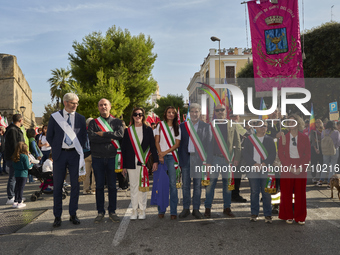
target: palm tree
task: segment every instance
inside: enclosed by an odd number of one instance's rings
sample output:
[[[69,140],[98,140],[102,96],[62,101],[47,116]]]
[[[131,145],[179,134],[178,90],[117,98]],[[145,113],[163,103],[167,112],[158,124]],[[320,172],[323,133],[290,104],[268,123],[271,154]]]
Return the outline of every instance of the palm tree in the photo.
[[[55,70],[51,70],[52,74],[52,76],[48,81],[50,84],[50,88],[51,98],[52,102],[55,98],[56,102],[57,109],[61,109],[59,107],[59,100],[61,101],[64,95],[65,94],[69,91],[70,87],[71,70],[66,70],[63,68],[59,68],[61,69],[56,68]]]

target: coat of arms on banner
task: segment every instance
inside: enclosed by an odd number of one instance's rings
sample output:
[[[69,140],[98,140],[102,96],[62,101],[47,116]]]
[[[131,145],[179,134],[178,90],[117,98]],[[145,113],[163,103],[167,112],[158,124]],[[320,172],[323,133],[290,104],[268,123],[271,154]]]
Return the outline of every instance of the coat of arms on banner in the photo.
[[[266,53],[269,55],[282,53],[286,53],[288,50],[287,35],[286,28],[277,28],[275,29],[265,30],[266,48]]]

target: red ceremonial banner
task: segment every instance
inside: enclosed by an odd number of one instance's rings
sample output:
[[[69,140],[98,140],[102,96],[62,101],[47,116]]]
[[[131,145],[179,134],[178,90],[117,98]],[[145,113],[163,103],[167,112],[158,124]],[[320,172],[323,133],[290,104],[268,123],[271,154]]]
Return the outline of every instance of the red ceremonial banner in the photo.
[[[279,0],[277,4],[273,4],[269,1],[262,1],[258,5],[255,0],[248,2],[248,9],[251,33],[254,71],[255,85],[256,92],[272,91],[273,86],[279,89],[282,87],[304,87],[304,83],[303,66],[301,48],[298,7],[298,0]]]

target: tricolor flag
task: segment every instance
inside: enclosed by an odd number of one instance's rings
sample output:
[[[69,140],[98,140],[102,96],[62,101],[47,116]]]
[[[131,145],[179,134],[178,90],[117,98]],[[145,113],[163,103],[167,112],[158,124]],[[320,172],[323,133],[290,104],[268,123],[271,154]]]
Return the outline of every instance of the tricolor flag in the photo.
[[[190,105],[190,101],[189,99],[188,109],[186,119],[185,121],[188,121],[190,118],[190,111],[189,113]]]
[[[266,104],[265,103],[263,97],[261,97],[260,108],[260,110],[267,110]],[[268,116],[266,115],[261,115],[260,114],[259,119],[265,120],[268,119]]]
[[[313,103],[311,103],[311,112],[309,126],[309,130],[308,135],[311,131],[312,130],[316,130],[315,119],[315,117],[313,107]]]
[[[0,126],[8,127],[7,126],[7,125],[5,121],[5,118],[0,115]]]

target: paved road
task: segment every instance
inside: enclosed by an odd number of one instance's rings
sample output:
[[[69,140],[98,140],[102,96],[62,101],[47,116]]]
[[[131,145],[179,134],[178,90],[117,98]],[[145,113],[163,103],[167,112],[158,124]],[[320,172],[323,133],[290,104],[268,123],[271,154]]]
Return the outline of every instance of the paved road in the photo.
[[[33,202],[27,201],[27,209],[45,208],[49,209],[25,227],[13,234],[0,236],[0,254],[26,254],[30,255],[77,254],[219,254],[339,254],[340,246],[339,238],[340,234],[340,202],[338,198],[330,199],[330,191],[323,187],[315,187],[309,180],[307,191],[308,216],[304,227],[297,224],[289,225],[275,217],[272,225],[265,224],[263,215],[258,222],[249,222],[250,203],[232,203],[232,209],[237,217],[232,219],[224,217],[222,213],[222,193],[220,181],[218,184],[213,205],[211,219],[196,220],[192,215],[183,220],[171,221],[168,213],[163,220],[157,218],[157,207],[148,205],[146,220],[129,221],[129,216],[131,212],[129,208],[130,200],[129,192],[118,192],[118,208],[117,213],[122,219],[122,223],[112,223],[106,215],[105,221],[97,225],[92,222],[96,216],[95,203],[95,197],[91,195],[80,195],[78,215],[81,221],[80,225],[72,225],[68,220],[68,207],[64,206],[62,227],[54,230],[52,226],[53,218],[52,207],[53,201],[51,195],[43,195],[44,199]],[[7,176],[0,176],[0,213],[17,210],[5,205],[6,195]],[[241,189],[242,195],[249,200],[250,196],[248,181],[243,180]],[[29,198],[31,193],[38,189],[38,184],[27,184],[25,188],[25,197]],[[65,198],[64,205],[68,203],[69,199]],[[204,205],[200,210],[204,213]],[[180,205],[178,211],[183,210]],[[201,197],[205,196],[204,190]]]

